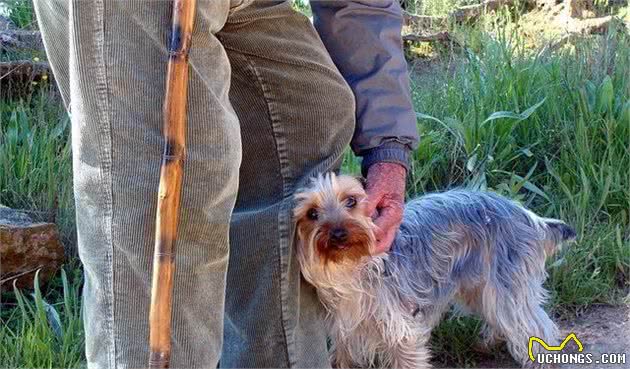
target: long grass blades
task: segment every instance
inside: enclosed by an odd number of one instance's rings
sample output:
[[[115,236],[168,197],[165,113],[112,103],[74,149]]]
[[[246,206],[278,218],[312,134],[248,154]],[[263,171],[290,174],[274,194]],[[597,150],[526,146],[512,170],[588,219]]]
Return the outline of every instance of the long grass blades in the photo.
[[[173,4],[172,27],[169,48],[169,57],[164,105],[164,133],[165,141],[158,194],[158,201],[150,312],[149,318],[150,334],[150,349],[149,368],[168,368],[170,363],[171,343],[171,322],[175,250],[179,213],[184,161],[186,148],[185,136],[186,129],[188,79],[188,53],[190,48],[195,12],[195,0],[175,0]]]
[[[72,271],[69,277],[63,268],[57,278],[47,283],[45,288],[41,288],[38,272],[34,278],[34,289],[32,293],[14,287],[12,293],[5,292],[5,305],[0,312],[0,361],[3,367],[30,367],[79,368],[85,363],[84,346],[84,333],[81,312],[81,272],[73,265],[65,265]],[[13,309],[4,309],[10,305]]]

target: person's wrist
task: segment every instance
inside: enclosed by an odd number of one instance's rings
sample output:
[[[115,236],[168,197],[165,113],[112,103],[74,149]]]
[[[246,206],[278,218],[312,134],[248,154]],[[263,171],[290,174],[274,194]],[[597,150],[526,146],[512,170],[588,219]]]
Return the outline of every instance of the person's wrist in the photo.
[[[401,179],[404,185],[406,177],[407,171],[406,167],[399,163],[389,162],[376,162],[369,167],[367,173],[366,177],[368,183],[372,182],[373,184],[375,178],[379,181],[386,181],[392,183],[400,183]],[[404,191],[404,186],[402,190]]]
[[[400,164],[387,162],[380,162],[374,164],[370,167],[366,176],[366,190],[370,198],[380,203],[385,199],[392,204],[398,204],[402,207],[405,195],[406,181],[406,168]],[[375,202],[374,209],[377,209],[378,206]],[[376,214],[370,213],[373,217]]]
[[[362,158],[361,169],[363,175],[367,177],[368,172],[370,168],[377,163],[391,163],[401,165],[406,171],[409,169],[410,155],[411,150],[408,146],[398,142],[386,142],[377,147],[367,150],[361,154]]]
[[[383,161],[381,162],[377,162],[371,165],[368,169],[368,173],[377,171],[380,172],[385,172],[399,176],[406,176],[407,170],[405,166],[401,164],[396,162],[391,162]]]

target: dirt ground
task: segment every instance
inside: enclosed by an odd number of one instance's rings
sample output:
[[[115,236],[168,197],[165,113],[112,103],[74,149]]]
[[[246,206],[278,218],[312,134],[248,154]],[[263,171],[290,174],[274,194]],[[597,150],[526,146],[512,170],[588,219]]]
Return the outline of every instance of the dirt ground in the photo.
[[[557,369],[630,369],[630,305],[620,307],[602,306],[593,306],[574,319],[558,321],[564,336],[574,332],[584,346],[583,353],[592,353],[594,362],[590,364],[557,365]],[[506,354],[504,357],[487,359],[478,363],[477,368],[515,368],[520,367]],[[601,353],[626,353],[626,364],[598,364],[594,361],[599,359]]]

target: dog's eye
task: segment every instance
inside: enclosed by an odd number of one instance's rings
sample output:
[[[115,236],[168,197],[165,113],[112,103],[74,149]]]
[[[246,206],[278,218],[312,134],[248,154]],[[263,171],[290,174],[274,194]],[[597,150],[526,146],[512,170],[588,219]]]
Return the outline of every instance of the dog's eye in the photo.
[[[312,220],[317,220],[318,218],[318,214],[317,209],[311,208],[313,209],[308,210],[307,214],[306,214],[309,219]]]
[[[355,198],[356,197],[351,196],[346,199],[346,207],[350,208],[354,208],[356,206],[357,202]]]

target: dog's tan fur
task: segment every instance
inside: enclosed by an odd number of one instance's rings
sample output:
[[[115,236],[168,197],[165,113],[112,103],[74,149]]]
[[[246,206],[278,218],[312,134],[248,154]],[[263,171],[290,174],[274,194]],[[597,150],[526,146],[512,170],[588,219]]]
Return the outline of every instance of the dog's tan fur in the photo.
[[[328,312],[328,329],[333,342],[332,362],[336,367],[376,366],[398,368],[429,368],[430,354],[426,346],[431,332],[451,304],[461,305],[464,309],[483,317],[486,324],[482,332],[488,345],[499,339],[506,339],[512,355],[524,365],[532,365],[527,356],[527,337],[535,335],[553,343],[558,330],[542,308],[547,293],[541,285],[546,275],[544,268],[545,258],[557,251],[561,242],[574,237],[574,232],[560,220],[543,218],[500,196],[462,191],[427,196],[420,201],[407,204],[410,211],[403,221],[402,239],[397,238],[399,254],[393,259],[388,255],[372,255],[375,249],[374,224],[366,212],[367,196],[360,182],[351,177],[326,174],[314,179],[310,186],[296,195],[295,215],[299,240],[297,252],[304,278],[316,287],[320,298]]]

